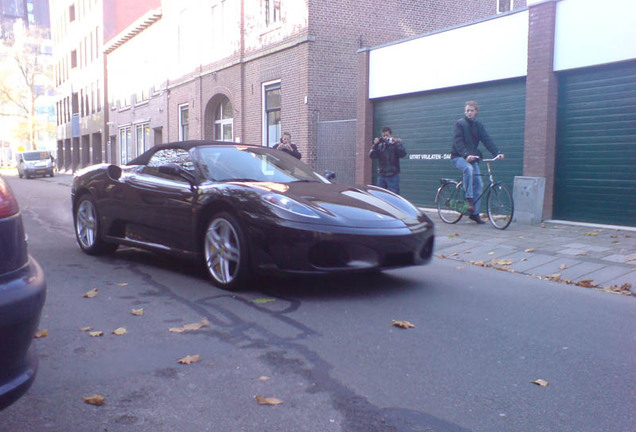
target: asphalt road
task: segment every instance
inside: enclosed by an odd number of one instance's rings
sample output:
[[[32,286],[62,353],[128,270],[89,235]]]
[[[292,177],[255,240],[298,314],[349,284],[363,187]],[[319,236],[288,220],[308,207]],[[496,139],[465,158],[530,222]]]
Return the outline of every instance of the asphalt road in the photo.
[[[52,179],[23,180],[8,177],[20,203],[29,239],[30,252],[45,269],[49,294],[40,326],[50,335],[36,340],[41,360],[39,374],[32,389],[20,401],[0,413],[0,432],[82,431],[301,431],[366,432],[381,431],[490,432],[494,431],[633,432],[636,428],[636,304],[634,299],[436,258],[430,265],[372,276],[261,280],[244,292],[230,293],[213,288],[199,265],[132,249],[121,249],[112,257],[95,258],[82,254],[74,241],[68,188]],[[177,334],[168,330],[205,319],[209,326]],[[88,405],[82,398],[96,394],[106,398],[103,406]],[[282,400],[280,405],[258,405],[256,395]],[[407,320],[416,326],[407,330],[392,326],[392,320]],[[185,366],[177,361],[189,355],[200,355],[200,361]],[[105,332],[102,337],[91,337],[82,327]],[[91,299],[82,296],[93,288],[100,292]],[[118,336],[110,332],[123,326],[128,333]],[[145,314],[135,317],[130,310],[142,308]],[[548,382],[547,387],[531,383],[538,378]]]

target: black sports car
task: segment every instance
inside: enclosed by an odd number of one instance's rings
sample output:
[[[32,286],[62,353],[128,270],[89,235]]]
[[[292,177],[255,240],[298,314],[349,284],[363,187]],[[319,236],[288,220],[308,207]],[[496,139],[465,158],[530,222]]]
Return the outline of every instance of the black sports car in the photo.
[[[386,190],[373,186],[350,186],[332,183],[327,178],[312,171],[307,165],[284,152],[260,146],[208,141],[186,141],[155,146],[123,167],[104,164],[89,167],[76,174],[72,190],[72,204],[77,242],[84,252],[95,255],[114,251],[121,244],[202,259],[217,286],[227,289],[239,288],[251,275],[258,273],[334,273],[378,270],[423,264],[429,261],[433,252],[434,230],[432,221],[408,201]]]

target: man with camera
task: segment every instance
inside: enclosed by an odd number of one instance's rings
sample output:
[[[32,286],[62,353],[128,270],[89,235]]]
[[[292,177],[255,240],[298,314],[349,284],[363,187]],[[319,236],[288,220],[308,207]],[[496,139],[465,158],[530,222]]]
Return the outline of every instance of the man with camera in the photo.
[[[301,159],[301,155],[302,156],[297,147],[291,140],[291,134],[288,132],[283,132],[280,142],[273,146],[273,148],[283,151],[297,158],[297,159]]]
[[[397,194],[400,193],[399,177],[400,169],[400,163],[399,159],[406,156],[406,151],[400,139],[392,136],[392,131],[389,127],[385,126],[381,129],[382,136],[374,138],[372,147],[369,155],[371,159],[378,159],[378,167],[377,186],[387,189]]]

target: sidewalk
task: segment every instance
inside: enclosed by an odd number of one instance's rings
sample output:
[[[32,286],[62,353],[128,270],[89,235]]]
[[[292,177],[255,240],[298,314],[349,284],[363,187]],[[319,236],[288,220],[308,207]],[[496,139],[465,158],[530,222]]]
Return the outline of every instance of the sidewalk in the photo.
[[[453,225],[443,223],[434,209],[423,209],[435,223],[436,235],[435,256],[474,265],[523,274],[538,278],[636,296],[636,228],[626,227],[614,227],[586,224],[573,224],[550,221],[537,225],[512,224],[505,230],[497,230],[489,224],[479,225],[465,218]]]

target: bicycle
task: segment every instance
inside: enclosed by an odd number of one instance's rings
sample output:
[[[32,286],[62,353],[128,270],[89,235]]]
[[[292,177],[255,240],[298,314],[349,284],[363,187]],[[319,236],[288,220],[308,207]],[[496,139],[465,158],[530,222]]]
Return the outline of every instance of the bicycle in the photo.
[[[487,213],[491,224],[496,228],[502,230],[506,229],[512,221],[514,212],[514,204],[512,195],[507,187],[501,181],[495,181],[494,172],[489,163],[498,159],[483,159],[487,166],[488,174],[479,174],[483,177],[487,176],[489,181],[488,185],[484,187],[479,197],[473,201],[478,202],[485,194],[486,198]],[[455,224],[465,215],[469,215],[465,198],[465,193],[462,180],[458,181],[454,179],[442,178],[440,181],[441,185],[438,189],[436,197],[436,202],[439,215],[443,222],[450,224]]]

